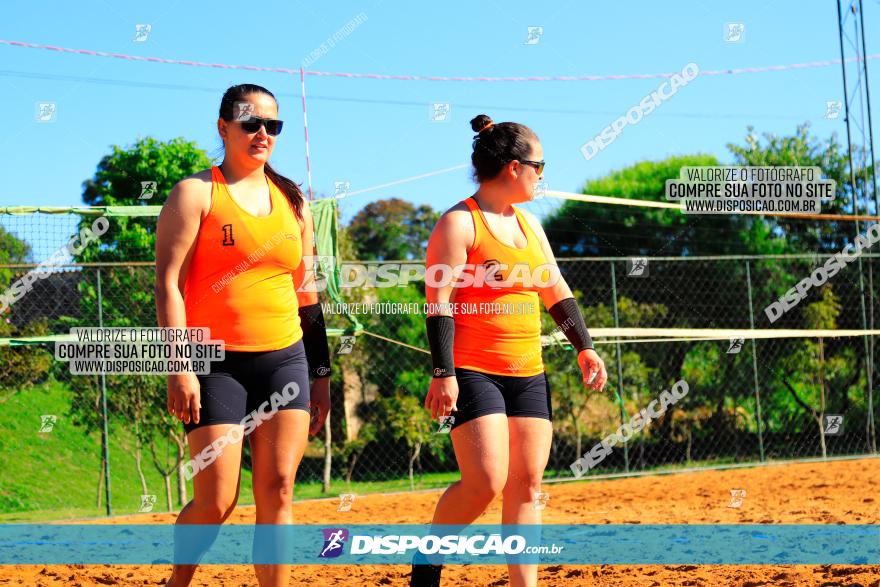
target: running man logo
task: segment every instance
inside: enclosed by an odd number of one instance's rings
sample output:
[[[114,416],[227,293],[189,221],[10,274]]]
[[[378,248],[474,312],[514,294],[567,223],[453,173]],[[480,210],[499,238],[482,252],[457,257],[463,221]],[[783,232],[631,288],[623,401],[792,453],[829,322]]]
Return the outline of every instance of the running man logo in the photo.
[[[356,337],[354,336],[341,336],[341,342],[336,354],[340,355],[345,354],[350,354],[352,351],[355,343]]]
[[[431,122],[449,122],[451,119],[451,107],[449,103],[434,103],[431,105],[430,116]]]
[[[343,552],[343,546],[349,536],[349,530],[342,528],[337,528],[333,529],[322,529],[324,536],[324,542],[322,552],[317,556],[320,558],[334,558],[340,556]]]
[[[340,503],[337,509],[338,512],[346,512],[351,511],[354,502],[357,494],[340,494]]]
[[[157,495],[141,495],[141,505],[137,512],[142,513],[148,513],[152,511],[153,507],[157,501]]]
[[[730,337],[730,345],[727,351],[727,354],[737,354],[741,351],[744,344],[744,338],[738,338]]]
[[[439,426],[437,433],[446,434],[450,433],[452,427],[456,418],[452,415],[448,415],[446,416],[441,416]]]
[[[826,112],[824,116],[825,119],[836,119],[838,118],[842,108],[842,102],[836,100],[834,101],[826,101]]]
[[[39,432],[43,433],[47,433],[52,432],[54,426],[57,421],[57,416],[53,415],[41,415],[41,424]]]
[[[532,505],[532,509],[536,511],[544,510],[545,509],[550,496],[549,497],[549,493],[543,492],[534,492],[533,495]]]
[[[234,120],[239,121],[249,121],[255,110],[255,104],[248,102],[234,102]]]
[[[841,435],[843,432],[843,426],[844,418],[842,415],[826,414],[824,417],[825,422],[824,435]]]
[[[533,200],[537,200],[546,197],[547,192],[549,189],[549,184],[545,181],[540,181],[535,184],[533,191]]]
[[[648,277],[648,258],[630,258],[627,262],[627,277]]]
[[[135,35],[133,42],[145,42],[147,39],[152,29],[151,24],[136,24],[135,27],[136,28]]]
[[[726,42],[733,43],[742,42],[744,39],[745,27],[745,23],[726,23],[724,33],[724,39]]]
[[[341,181],[334,181],[334,197],[340,198],[346,196],[350,190],[351,186],[351,182],[347,180]]]
[[[501,265],[499,261],[495,259],[490,259],[483,262],[481,265],[485,267],[485,272],[486,280],[504,281],[503,275],[500,273]]]
[[[328,277],[336,270],[336,256],[316,255],[313,256],[307,255],[302,258],[306,268],[302,283],[296,291],[317,292],[325,291],[328,285]]]
[[[730,489],[731,496],[731,500],[727,507],[730,508],[740,508],[746,496],[746,490],[742,489]]]
[[[138,199],[151,199],[155,193],[157,189],[157,182],[153,181],[141,181],[141,187],[142,185],[141,193]]]
[[[35,104],[37,108],[36,119],[39,122],[54,122],[57,108],[55,102],[39,102]]]
[[[528,26],[527,29],[527,38],[524,44],[527,45],[534,45],[538,44],[543,34],[544,30],[543,26]]]

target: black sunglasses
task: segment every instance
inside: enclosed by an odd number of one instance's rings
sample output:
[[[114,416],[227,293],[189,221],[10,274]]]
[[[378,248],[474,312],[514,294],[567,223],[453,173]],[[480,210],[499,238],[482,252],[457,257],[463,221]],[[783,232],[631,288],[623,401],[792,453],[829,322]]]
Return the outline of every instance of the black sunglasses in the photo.
[[[277,136],[281,132],[283,125],[283,121],[275,119],[267,119],[253,116],[249,116],[247,120],[238,121],[245,132],[249,134],[258,132],[261,126],[264,126],[268,135],[273,136]]]
[[[545,167],[545,160],[538,161],[522,160],[517,160],[521,163],[531,166],[535,169],[537,174],[540,175]]]

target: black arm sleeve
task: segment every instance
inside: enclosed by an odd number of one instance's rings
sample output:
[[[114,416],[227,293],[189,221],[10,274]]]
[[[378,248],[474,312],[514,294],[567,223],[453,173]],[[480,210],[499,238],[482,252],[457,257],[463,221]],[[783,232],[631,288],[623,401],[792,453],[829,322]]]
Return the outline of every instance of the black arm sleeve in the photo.
[[[549,308],[549,313],[576,350],[579,352],[586,349],[593,349],[593,343],[587,329],[581,312],[576,300],[572,297],[560,301]]]
[[[321,305],[318,303],[300,307],[299,314],[303,335],[303,339],[309,370],[310,376],[316,378],[329,377],[331,373],[327,334]]]
[[[453,317],[445,315],[434,315],[426,318],[426,326],[433,367],[433,377],[440,378],[455,376],[454,362],[453,357],[454,323]]]

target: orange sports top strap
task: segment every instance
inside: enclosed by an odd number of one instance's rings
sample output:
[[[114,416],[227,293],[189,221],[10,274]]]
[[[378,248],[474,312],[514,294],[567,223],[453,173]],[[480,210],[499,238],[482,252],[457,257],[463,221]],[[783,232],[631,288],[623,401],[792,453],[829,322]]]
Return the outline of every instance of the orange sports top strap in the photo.
[[[485,223],[485,220],[478,205],[472,195],[464,200],[464,201],[470,210],[475,232],[474,243],[471,250],[478,248],[482,242],[492,238]]]

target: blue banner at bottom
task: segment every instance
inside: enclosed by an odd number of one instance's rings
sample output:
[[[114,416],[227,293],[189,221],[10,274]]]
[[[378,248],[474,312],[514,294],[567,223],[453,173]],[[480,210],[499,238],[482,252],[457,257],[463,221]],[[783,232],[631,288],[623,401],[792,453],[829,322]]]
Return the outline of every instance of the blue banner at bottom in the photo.
[[[880,525],[491,525],[451,526],[350,524],[346,525],[132,525],[18,524],[0,526],[0,564],[355,564],[410,564],[418,553],[418,562],[457,564],[705,564],[813,564],[864,565],[880,564]]]

